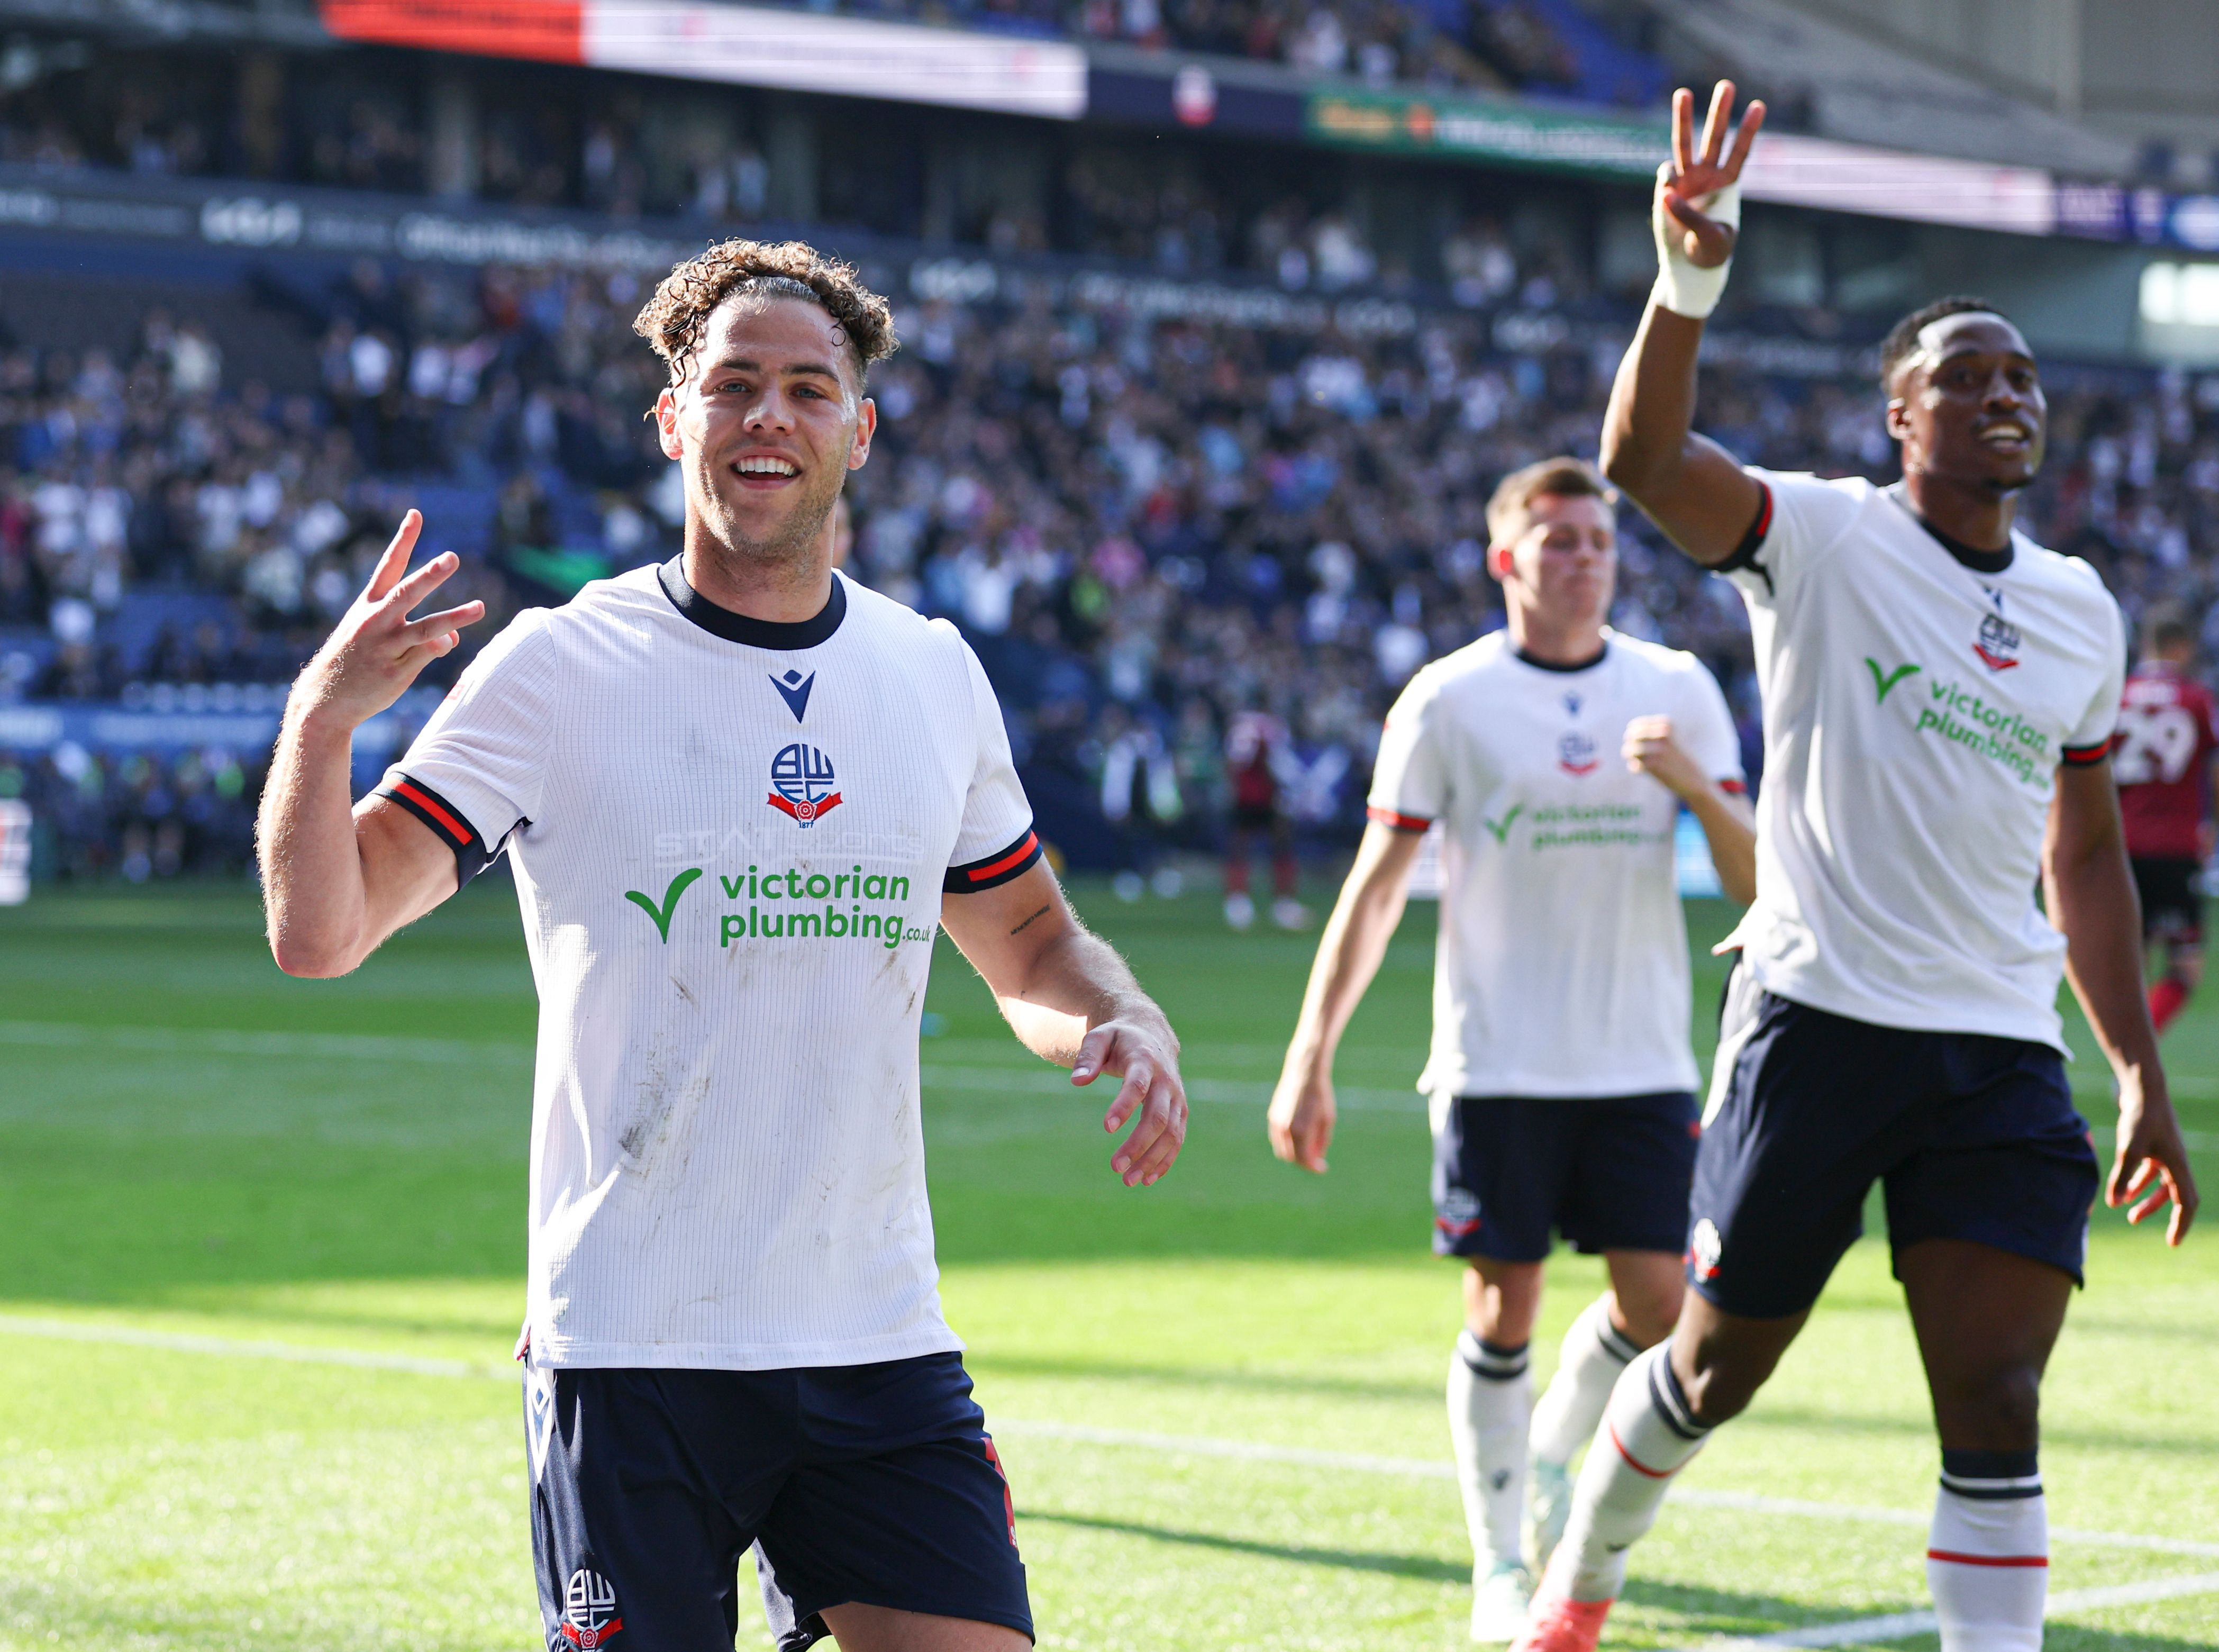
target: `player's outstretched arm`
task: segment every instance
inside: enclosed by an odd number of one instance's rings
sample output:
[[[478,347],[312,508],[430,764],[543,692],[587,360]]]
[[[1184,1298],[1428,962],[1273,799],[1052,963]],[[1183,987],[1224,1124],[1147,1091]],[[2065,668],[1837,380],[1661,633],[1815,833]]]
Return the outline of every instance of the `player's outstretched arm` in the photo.
[[[270,943],[281,970],[295,976],[331,977],[348,973],[394,930],[426,912],[455,892],[457,874],[452,852],[413,816],[381,798],[367,799],[359,811],[351,807],[351,736],[358,725],[391,705],[428,663],[457,646],[459,628],[482,617],[483,604],[474,601],[413,621],[407,613],[455,573],[457,558],[444,555],[403,578],[423,520],[413,509],[407,514],[362,593],[296,681],[288,703],[256,826]]]
[[[1731,119],[1734,87],[1721,81],[1714,90],[1700,146],[1694,140],[1692,92],[1683,88],[1674,94],[1672,161],[1660,169],[1651,209],[1660,258],[1660,277],[1615,381],[1601,441],[1601,467],[1678,546],[1700,564],[1715,565],[1731,556],[1752,525],[1762,498],[1759,486],[1723,448],[1692,432],[1698,359],[1704,323],[1721,293],[1738,228],[1740,175],[1764,115],[1764,104],[1752,101],[1737,129]]]
[[[2143,988],[2139,901],[2129,867],[2111,765],[2107,761],[2060,768],[2044,844],[2044,888],[2048,916],[2067,941],[2067,975],[2117,1080],[2120,1111],[2116,1157],[2105,1186],[2105,1202],[2114,1208],[2132,1202],[2129,1220],[2137,1223],[2171,1203],[2167,1243],[2179,1245],[2193,1220],[2198,1197],[2158,1052]]]
[[[1268,1111],[1267,1131],[1275,1156],[1316,1173],[1324,1173],[1337,1110],[1331,1075],[1338,1042],[1378,968],[1406,904],[1408,879],[1424,835],[1375,822],[1368,825],[1352,868],[1321,936],[1301,1011]]]
[[[1105,1072],[1123,1080],[1103,1119],[1104,1131],[1114,1133],[1132,1120],[1134,1127],[1112,1153],[1112,1169],[1128,1187],[1152,1184],[1169,1171],[1184,1146],[1189,1110],[1178,1063],[1179,1043],[1165,1015],[1139,984],[1122,957],[1077,919],[1052,872],[1042,860],[1016,879],[984,891],[949,895],[943,899],[942,926],[987,984],[1021,1042],[1043,1059],[1071,1067],[1073,1084],[1087,1084]]]

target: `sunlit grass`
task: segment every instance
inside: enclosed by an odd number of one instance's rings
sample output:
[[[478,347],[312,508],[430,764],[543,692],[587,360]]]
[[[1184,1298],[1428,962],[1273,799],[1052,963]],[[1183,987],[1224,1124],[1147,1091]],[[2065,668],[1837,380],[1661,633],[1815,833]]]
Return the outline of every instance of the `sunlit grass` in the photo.
[[[265,961],[251,898],[227,891],[52,897],[0,919],[0,1648],[521,1649],[537,1645],[516,1389],[504,1371],[520,1310],[531,986],[506,891],[486,888],[419,927],[346,983],[287,983]],[[1349,1040],[1340,1078],[1369,1103],[1346,1115],[1330,1177],[1313,1180],[1269,1160],[1259,1104],[1298,997],[1308,939],[1224,932],[1207,899],[1087,906],[1178,1017],[1193,1075],[1214,1081],[1185,1160],[1157,1189],[1122,1190],[1110,1175],[1099,1107],[1020,1052],[952,953],[935,971],[926,1125],[948,1302],[1010,1470],[1043,1646],[1097,1649],[1460,1646],[1469,1563],[1452,1484],[1437,1473],[1333,1469],[1069,1438],[1075,1427],[1440,1463],[1446,1455],[1439,1388],[1457,1318],[1454,1270],[1428,1257],[1424,1121],[1406,1090],[1422,1059],[1430,915],[1416,908]],[[2048,1385],[2044,1466],[2058,1525],[2219,1543],[2219,1253],[2207,1235],[2179,1255],[2099,1214],[2090,1273]],[[1774,1386],[1688,1473],[1689,1487],[1916,1512],[1930,1500],[1935,1457],[1914,1352],[1881,1244],[1858,1246]],[[1924,1603],[1917,1526],[1679,1506],[1639,1551],[1613,1641],[1662,1647],[1912,1608]],[[2051,1626],[2053,1647],[2219,1647],[2219,1593],[2080,1613]],[[28,1334],[24,1320],[453,1363],[457,1375],[371,1369]],[[2059,1544],[2053,1587],[2064,1592],[2219,1568],[2219,1561],[2074,1542]],[[2169,1043],[2198,1133],[2219,1130],[2219,1014],[2197,1004]],[[1600,1285],[1593,1262],[1558,1258],[1537,1360],[1545,1377],[1562,1326]]]

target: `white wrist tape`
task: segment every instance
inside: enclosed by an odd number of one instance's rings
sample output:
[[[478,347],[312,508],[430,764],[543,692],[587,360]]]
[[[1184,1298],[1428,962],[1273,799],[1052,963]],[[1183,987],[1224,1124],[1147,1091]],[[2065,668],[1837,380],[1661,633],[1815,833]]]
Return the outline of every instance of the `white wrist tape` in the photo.
[[[1681,249],[1682,229],[1664,212],[1660,191],[1652,208],[1652,225],[1659,254],[1660,271],[1651,296],[1659,307],[1691,320],[1707,319],[1720,301],[1731,265],[1731,258],[1714,268],[1701,268],[1688,259]],[[1710,219],[1738,230],[1741,215],[1741,192],[1737,183],[1696,199],[1694,204]]]

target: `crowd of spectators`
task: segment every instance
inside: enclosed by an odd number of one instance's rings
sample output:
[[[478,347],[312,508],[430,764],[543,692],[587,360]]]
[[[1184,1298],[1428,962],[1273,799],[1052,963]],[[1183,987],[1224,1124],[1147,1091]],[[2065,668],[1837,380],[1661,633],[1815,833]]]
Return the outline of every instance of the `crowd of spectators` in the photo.
[[[1346,336],[1161,320],[1036,301],[902,306],[903,351],[873,376],[883,423],[873,461],[852,479],[855,577],[964,627],[1004,694],[1016,747],[1044,815],[1080,860],[1142,873],[1175,849],[1221,844],[1230,806],[1228,733],[1244,714],[1284,731],[1270,757],[1287,810],[1313,844],[1353,831],[1383,709],[1416,666],[1500,623],[1499,593],[1483,568],[1483,500],[1505,470],[1553,451],[1593,453],[1615,338],[1521,352],[1498,349],[1483,313],[1421,311],[1414,331]],[[643,295],[633,280],[501,270],[391,285],[367,267],[333,296],[318,351],[321,392],[283,396],[227,381],[218,343],[188,319],[153,315],[129,357],[16,349],[0,370],[0,695],[66,701],[275,694],[349,601],[402,507],[426,504],[432,539],[466,552],[460,590],[490,605],[475,646],[522,605],[562,600],[581,577],[671,555],[681,500],[641,419],[659,379],[627,322]],[[2093,560],[2131,611],[2162,595],[2210,609],[2219,532],[2219,378],[2060,370],[2053,376],[2053,456],[2025,514],[2036,536]],[[140,875],[241,860],[254,779],[246,752],[106,757],[71,748],[16,760],[0,784],[28,792],[75,847],[71,866]],[[1778,467],[1886,476],[1894,463],[1868,381],[1708,371],[1701,425],[1744,457]],[[1744,612],[1731,589],[1669,550],[1628,511],[1616,625],[1700,653],[1750,729],[1756,710]],[[221,604],[132,635],[132,616],[162,593],[221,593]]]
[[[1600,102],[1652,102],[1667,71],[1568,0],[805,0],[814,9],[1041,36],[1101,40],[1270,61],[1312,72],[1447,89],[1548,92]],[[0,104],[0,161],[45,166],[93,165],[148,174],[252,173],[345,187],[420,193],[432,162],[420,90],[403,81],[315,73],[314,88],[241,84],[232,62],[162,56],[109,61],[81,42],[17,40],[0,75],[9,95]],[[637,151],[606,121],[535,123],[529,110],[491,108],[484,136],[482,186],[495,198],[583,203],[625,194],[622,157]]]
[[[1409,258],[1382,251],[1364,216],[1308,195],[1298,169],[1276,183],[1250,167],[1210,171],[1206,154],[1165,155],[1160,146],[1103,139],[1075,146],[1043,205],[978,204],[946,227],[954,239],[1003,253],[1058,252],[1146,264],[1174,276],[1238,270],[1296,290],[1333,292],[1374,283],[1395,290],[1420,282],[1451,289],[1463,303],[1492,302],[1509,289],[1518,272],[1500,221],[1477,214],[1413,269]],[[655,215],[715,226],[758,226],[771,208],[770,167],[760,146],[730,134],[669,140],[637,98],[619,96],[559,123],[490,107],[482,112],[477,192],[489,201],[583,208],[618,216]],[[236,171],[250,163],[236,135],[212,146],[207,134],[214,114],[164,115],[156,94],[127,76],[103,97],[56,96],[42,113],[36,95],[0,102],[0,161],[161,173]],[[428,150],[412,97],[395,89],[363,85],[344,95],[306,99],[318,112],[283,127],[263,176],[406,194],[425,190]],[[914,234],[918,225],[888,225],[881,232]]]

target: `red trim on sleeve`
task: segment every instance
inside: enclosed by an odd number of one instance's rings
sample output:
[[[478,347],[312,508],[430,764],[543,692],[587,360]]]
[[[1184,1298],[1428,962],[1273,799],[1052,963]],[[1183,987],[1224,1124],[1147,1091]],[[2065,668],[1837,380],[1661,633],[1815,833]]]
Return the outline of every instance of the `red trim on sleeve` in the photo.
[[[1029,827],[1023,835],[1008,848],[973,862],[949,867],[943,882],[944,893],[975,893],[1009,881],[1023,873],[1045,853],[1035,828]]]
[[[2073,767],[2090,767],[2105,761],[2110,755],[2116,737],[2092,745],[2079,747],[2068,745],[2062,748],[2062,761],[2065,765]]]
[[[1737,778],[1721,778],[1715,782],[1719,790],[1730,795],[1738,796],[1746,794],[1747,787],[1744,781]]]
[[[1366,813],[1368,820],[1389,826],[1395,830],[1414,833],[1424,833],[1433,823],[1427,818],[1404,814],[1377,805],[1367,806]]]
[[[1024,839],[1004,856],[985,866],[968,869],[965,874],[973,883],[982,882],[1015,866],[1033,850],[1036,843],[1036,835],[1029,830]]]
[[[432,817],[460,844],[467,844],[474,841],[476,834],[429,794],[409,780],[404,779],[395,783],[392,789],[395,793],[406,798]]]

